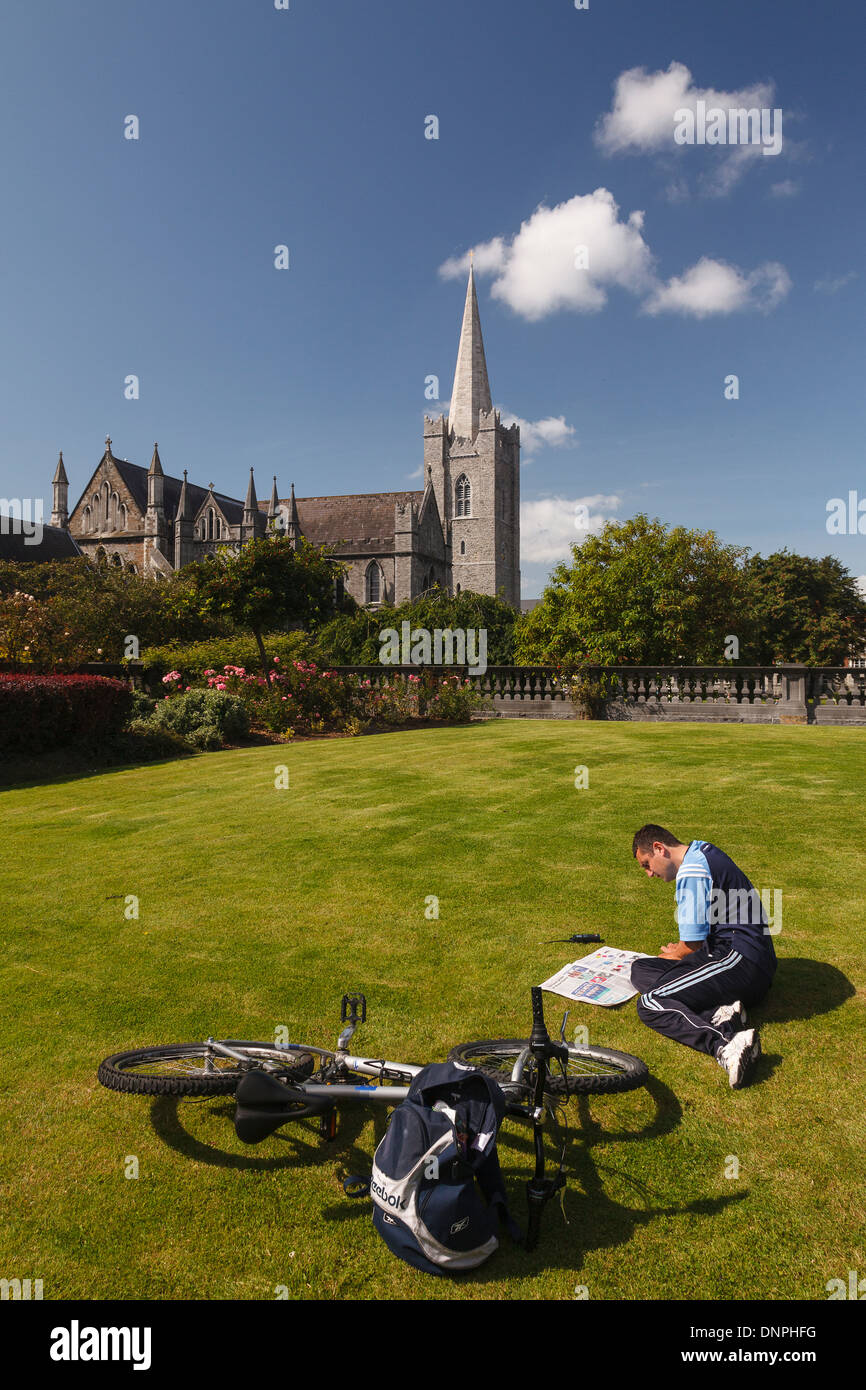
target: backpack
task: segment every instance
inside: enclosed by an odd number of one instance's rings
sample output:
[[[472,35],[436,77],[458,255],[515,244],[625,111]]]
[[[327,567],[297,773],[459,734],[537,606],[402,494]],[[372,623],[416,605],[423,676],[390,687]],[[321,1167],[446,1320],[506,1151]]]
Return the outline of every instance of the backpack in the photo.
[[[516,1240],[522,1236],[510,1217],[496,1146],[497,1133],[506,1109],[505,1095],[497,1083],[477,1070],[453,1063],[437,1063],[424,1068],[412,1081],[407,1097],[393,1112],[386,1134],[375,1151],[370,1187],[374,1225],[394,1255],[422,1270],[439,1275],[474,1269],[497,1250],[497,1216]]]

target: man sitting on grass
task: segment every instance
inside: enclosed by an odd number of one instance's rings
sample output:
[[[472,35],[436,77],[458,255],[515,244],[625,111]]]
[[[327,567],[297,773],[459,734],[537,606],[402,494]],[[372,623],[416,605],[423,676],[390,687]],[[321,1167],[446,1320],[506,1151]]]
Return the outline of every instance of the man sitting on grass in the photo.
[[[680,941],[663,946],[658,956],[634,961],[630,981],[641,993],[636,1007],[642,1021],[662,1034],[715,1057],[727,1073],[731,1087],[742,1087],[761,1052],[758,1030],[747,1027],[746,1007],[761,1000],[769,989],[777,962],[760,898],[748,879],[726,854],[710,843],[694,839],[687,845],[659,825],[646,824],[633,837],[633,855],[648,877],[674,881]]]

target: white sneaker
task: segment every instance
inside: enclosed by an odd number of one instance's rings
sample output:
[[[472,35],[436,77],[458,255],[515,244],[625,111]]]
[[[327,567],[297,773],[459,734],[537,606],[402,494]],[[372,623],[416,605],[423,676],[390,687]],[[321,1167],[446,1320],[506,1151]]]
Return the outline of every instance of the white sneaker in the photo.
[[[715,1027],[730,1021],[735,1022],[740,1028],[744,1028],[747,1022],[747,1013],[745,1007],[739,1000],[732,1004],[719,1007],[712,1017],[711,1022]]]
[[[730,1087],[741,1088],[745,1083],[755,1063],[762,1053],[759,1036],[756,1029],[738,1031],[731,1041],[719,1049],[716,1055],[718,1063],[727,1071]]]

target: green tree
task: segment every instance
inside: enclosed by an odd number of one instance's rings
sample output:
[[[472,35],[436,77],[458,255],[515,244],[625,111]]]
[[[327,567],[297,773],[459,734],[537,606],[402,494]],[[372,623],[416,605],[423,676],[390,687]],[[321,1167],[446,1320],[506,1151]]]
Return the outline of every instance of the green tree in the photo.
[[[225,620],[208,620],[200,611],[182,620],[169,601],[180,576],[167,579],[139,574],[129,568],[83,557],[38,564],[0,563],[0,601],[7,599],[17,590],[32,594],[37,610],[33,612],[35,640],[30,644],[29,658],[41,668],[65,668],[93,660],[120,661],[124,655],[126,636],[136,636],[142,650],[152,643],[191,636],[203,636],[227,630]]]
[[[758,664],[788,661],[819,665],[842,665],[846,657],[856,656],[866,650],[866,602],[854,576],[834,557],[810,558],[783,550],[764,557],[755,554],[748,561],[746,567],[752,621],[751,660]]]
[[[630,521],[607,523],[602,532],[572,546],[572,562],[558,565],[539,605],[519,620],[516,631],[516,657],[519,662],[574,666],[584,664],[716,664],[724,661],[726,636],[741,636],[741,657],[747,617],[746,586],[743,566],[746,548],[721,544],[715,533],[668,526],[641,513]]]
[[[402,621],[409,621],[412,629],[441,630],[487,630],[487,661],[489,665],[510,665],[514,658],[514,628],[518,616],[514,609],[500,598],[467,591],[452,595],[438,588],[420,598],[408,601],[397,607],[384,606],[374,610],[360,610],[350,615],[339,617],[323,626],[315,635],[323,659],[335,665],[367,665],[379,663],[381,649],[380,632],[389,627],[401,632]]]
[[[343,569],[327,555],[325,548],[317,548],[302,540],[297,549],[287,536],[270,535],[248,543],[237,553],[222,548],[214,558],[196,562],[184,570],[194,598],[206,615],[224,618],[255,636],[264,672],[268,671],[268,660],[263,641],[263,633],[293,624],[309,629],[335,613],[335,583]]]

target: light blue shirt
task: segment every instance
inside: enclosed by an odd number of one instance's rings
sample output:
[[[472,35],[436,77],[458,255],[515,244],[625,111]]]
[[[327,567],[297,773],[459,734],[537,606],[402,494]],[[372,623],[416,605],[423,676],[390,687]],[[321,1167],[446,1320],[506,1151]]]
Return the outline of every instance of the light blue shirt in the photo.
[[[701,847],[706,842],[694,840],[690,843],[676,876],[675,887],[677,918],[681,940],[689,942],[700,942],[708,938],[710,927],[710,911],[712,900],[713,879],[708,861]]]

